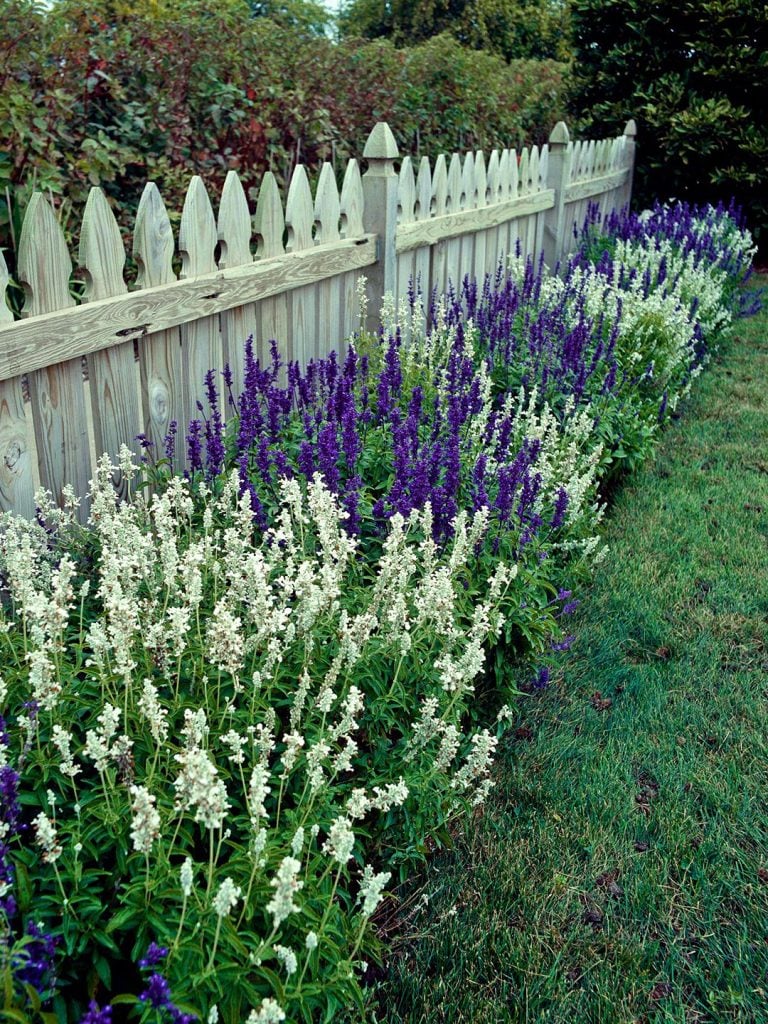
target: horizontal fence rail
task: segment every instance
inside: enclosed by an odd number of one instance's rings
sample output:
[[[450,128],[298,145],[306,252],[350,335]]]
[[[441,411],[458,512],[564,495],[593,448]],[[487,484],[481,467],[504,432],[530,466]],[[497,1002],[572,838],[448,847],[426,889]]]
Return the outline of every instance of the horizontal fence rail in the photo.
[[[356,330],[359,319],[359,276],[366,275],[368,328],[375,329],[384,295],[405,299],[414,281],[425,295],[495,271],[500,259],[516,251],[554,264],[566,256],[590,203],[597,202],[604,213],[630,202],[636,129],[630,120],[622,137],[594,142],[572,142],[562,121],[542,148],[441,155],[432,163],[425,156],[416,168],[410,156],[400,157],[391,129],[383,122],[374,128],[365,147],[366,173],[349,160],[340,190],[330,163],[323,165],[313,194],[305,167],[296,167],[284,203],[272,173],[265,174],[252,212],[237,173],[227,175],[216,216],[202,179],[191,179],[175,241],[166,205],[153,182],[146,185],[135,218],[132,255],[139,272],[129,287],[125,279],[126,254],[118,226],[102,189],[93,187],[85,208],[75,264],[52,206],[37,192],[27,206],[18,247],[15,273],[26,294],[20,321],[1,298],[10,284],[6,263],[0,251],[0,509],[34,515],[34,491],[42,484],[61,502],[65,485],[85,495],[98,456],[107,451],[114,459],[123,443],[138,452],[142,434],[160,456],[174,421],[178,426],[177,458],[183,464],[186,426],[196,416],[205,373],[229,365],[236,395],[244,386],[244,342],[253,335],[256,356],[264,357],[273,338],[285,359],[305,363],[337,347]],[[69,284],[75,267],[83,281],[82,295],[75,299]]]

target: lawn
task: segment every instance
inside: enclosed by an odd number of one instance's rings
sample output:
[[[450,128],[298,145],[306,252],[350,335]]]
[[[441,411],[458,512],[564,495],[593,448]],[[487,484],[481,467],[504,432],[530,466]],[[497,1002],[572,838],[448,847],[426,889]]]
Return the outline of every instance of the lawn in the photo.
[[[768,1020],[768,513],[768,315],[739,322],[648,466],[628,479],[615,499],[604,531],[611,551],[572,622],[577,639],[548,691],[518,700],[519,720],[499,759],[495,795],[448,853],[435,857],[419,889],[402,893],[400,906],[386,908],[380,927],[399,936],[370,1018],[391,1023],[532,1021],[556,1024],[755,1024]]]

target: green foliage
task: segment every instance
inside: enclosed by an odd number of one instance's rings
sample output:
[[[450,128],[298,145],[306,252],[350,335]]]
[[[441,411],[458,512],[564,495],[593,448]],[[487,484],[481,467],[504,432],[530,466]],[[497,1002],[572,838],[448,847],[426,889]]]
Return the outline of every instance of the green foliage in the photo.
[[[0,24],[0,134],[7,147],[0,160],[0,245],[13,255],[22,213],[33,189],[50,190],[72,242],[90,186],[102,185],[127,235],[146,180],[156,180],[173,218],[178,218],[190,175],[200,173],[214,192],[220,189],[229,168],[238,170],[253,204],[264,171],[271,168],[284,190],[297,161],[314,170],[330,159],[341,176],[347,157],[361,157],[368,133],[377,121],[388,119],[404,152],[436,152],[543,141],[552,123],[563,114],[563,64],[522,60],[507,66],[500,58],[468,50],[448,36],[405,51],[384,40],[346,40],[338,44],[316,35],[291,6],[263,8],[270,17],[254,17],[246,0],[125,0],[59,0],[49,13],[32,0],[8,0]]]
[[[639,136],[636,198],[640,205],[672,196],[700,202],[726,200],[733,195],[747,209],[758,233],[768,228],[768,131],[764,112],[768,107],[768,16],[763,2],[734,0],[663,0],[649,5],[642,0],[573,0],[574,77],[573,112],[590,133],[598,135],[631,117],[637,121]]]
[[[348,36],[359,35],[371,38],[386,37],[401,45],[413,45],[445,32],[452,34],[463,45],[499,55],[506,59],[536,58],[569,59],[569,7],[560,0],[395,0],[389,3],[382,0],[350,0],[342,10],[340,21],[341,31]]]

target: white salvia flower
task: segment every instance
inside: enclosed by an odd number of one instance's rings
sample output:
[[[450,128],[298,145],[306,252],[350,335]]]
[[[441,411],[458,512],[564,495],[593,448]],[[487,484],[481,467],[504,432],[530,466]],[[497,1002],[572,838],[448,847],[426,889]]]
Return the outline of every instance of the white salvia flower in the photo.
[[[54,863],[64,850],[58,842],[55,825],[44,812],[40,812],[34,820],[33,825],[36,835],[36,842],[42,849],[42,859],[44,863]]]
[[[266,830],[262,828],[253,835],[249,848],[249,852],[253,859],[257,867],[262,867],[266,864],[266,860],[262,855],[265,848],[268,836]]]
[[[196,811],[195,820],[202,823],[209,829],[221,828],[229,806],[226,788],[222,780],[218,778],[218,770],[206,753],[200,749],[194,748],[175,755],[174,759],[182,764],[182,771],[174,782],[177,809],[185,810],[194,807]]]
[[[134,850],[148,856],[151,851],[155,840],[159,837],[161,820],[158,812],[155,807],[156,798],[144,786],[130,786],[130,793],[133,798],[132,809],[133,817],[131,827],[131,836]]]
[[[384,787],[373,787],[374,797],[372,800],[372,807],[376,808],[386,813],[394,806],[399,806],[404,803],[409,794],[408,788],[401,776],[397,783],[392,783],[388,784]]]
[[[275,1000],[271,998],[268,998],[263,1001],[259,1010],[252,1010],[246,1020],[246,1024],[281,1024],[286,1018],[286,1014]]]
[[[291,975],[296,972],[298,965],[296,954],[289,948],[276,943],[273,947],[275,953],[285,969],[287,975]]]
[[[370,917],[380,902],[382,893],[391,876],[390,872],[375,874],[370,866],[365,865],[358,899],[362,904],[362,912],[364,916]]]
[[[149,678],[145,678],[143,682],[142,695],[138,702],[138,709],[143,718],[148,722],[153,739],[158,743],[163,743],[168,737],[168,727],[167,722],[168,710],[160,704],[157,689]]]
[[[103,773],[106,769],[110,754],[109,742],[115,734],[119,724],[121,712],[111,704],[107,703],[97,720],[101,728],[87,731],[84,753],[89,759],[93,760],[99,774]]]
[[[330,752],[330,746],[322,739],[308,749],[306,756],[308,783],[311,791],[313,792],[320,788],[325,782],[325,772],[322,762],[327,759]]]
[[[81,771],[80,765],[75,765],[71,751],[72,735],[56,723],[52,729],[52,742],[58,751],[61,759],[59,763],[59,768],[62,774],[72,778],[76,777]]]
[[[241,895],[241,888],[236,886],[231,877],[227,877],[221,884],[212,902],[212,906],[216,914],[219,918],[223,918],[229,915],[236,905]]]
[[[445,771],[454,759],[460,746],[461,734],[457,728],[452,724],[446,724],[443,735],[437,755],[434,762],[434,770],[438,772]]]
[[[247,742],[246,738],[242,736],[232,729],[221,737],[222,743],[229,748],[231,752],[227,759],[234,764],[241,765],[244,763],[245,757],[243,750]]]
[[[191,857],[186,857],[180,868],[180,885],[184,898],[188,898],[191,894],[193,885],[193,863]]]
[[[272,788],[267,784],[269,777],[268,769],[263,764],[259,764],[254,767],[251,776],[249,786],[248,801],[251,823],[254,827],[258,827],[259,819],[267,816],[265,801]]]
[[[218,1024],[219,1020],[219,1013],[218,1006],[214,1004],[209,1011],[207,1018],[207,1024]]]
[[[329,830],[327,839],[323,847],[323,852],[329,855],[342,866],[346,864],[352,856],[355,842],[355,836],[348,818],[339,815],[334,821]]]
[[[267,905],[266,909],[273,917],[274,928],[277,928],[290,914],[299,912],[300,908],[294,901],[294,897],[303,887],[304,883],[297,878],[301,868],[301,862],[293,857],[287,856],[282,861],[275,877],[271,880],[270,885],[277,890]]]
[[[372,805],[364,788],[360,787],[354,789],[347,801],[346,808],[349,819],[353,821],[365,817]]]
[[[317,934],[313,931],[309,931],[306,936],[305,943],[307,949],[311,951],[318,947],[318,939]]]
[[[303,848],[305,835],[305,831],[303,827],[299,827],[294,834],[291,845],[291,851],[293,856],[298,859],[301,855]]]
[[[231,612],[228,606],[228,598],[224,597],[218,601],[213,611],[206,633],[208,645],[208,658],[219,670],[227,672],[234,676],[239,672],[243,665],[244,657],[244,642],[242,634],[242,620]]]

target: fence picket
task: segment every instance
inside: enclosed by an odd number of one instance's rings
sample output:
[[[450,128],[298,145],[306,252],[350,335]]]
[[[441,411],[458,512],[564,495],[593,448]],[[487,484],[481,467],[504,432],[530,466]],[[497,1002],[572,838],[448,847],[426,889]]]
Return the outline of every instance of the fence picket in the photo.
[[[477,192],[475,176],[475,160],[474,153],[466,152],[462,164],[462,193],[465,210],[477,209]],[[476,236],[474,232],[468,232],[461,236],[461,264],[467,273],[472,273],[474,267],[476,243]]]
[[[183,465],[185,456],[185,437],[187,425],[184,419],[184,408],[182,400],[182,354],[178,327],[152,333],[139,340],[140,374],[144,412],[145,432],[157,453],[162,452],[165,438],[175,421],[178,429],[178,436],[176,465]],[[167,211],[156,185],[151,182],[145,186],[137,212],[134,235],[133,252],[139,268],[136,284],[138,289],[149,288],[170,283],[177,279],[172,267],[174,240]]]
[[[461,159],[458,153],[453,153],[449,165],[447,179],[447,196],[446,213],[457,213],[461,211],[463,194],[462,185],[462,174]],[[446,240],[446,279],[450,281],[458,293],[460,289],[462,276],[461,261],[461,242],[459,238]]]
[[[405,156],[402,161],[398,178],[398,225],[413,223],[415,219],[416,185],[411,156]],[[397,255],[397,292],[396,297],[398,305],[407,298],[411,280],[415,277],[415,258],[413,250]]]
[[[217,232],[220,250],[218,265],[220,270],[250,264],[253,259],[251,251],[251,217],[247,199],[239,175],[233,170],[229,170],[222,191],[217,224]],[[232,372],[234,396],[239,395],[244,385],[244,347],[246,339],[251,335],[256,336],[258,315],[256,303],[250,303],[224,312],[220,316],[222,340],[222,359]],[[226,414],[226,401],[223,405]]]
[[[429,220],[431,216],[432,182],[431,167],[427,156],[421,158],[416,184],[417,200],[415,211],[417,221]],[[415,259],[415,283],[417,288],[423,292],[425,299],[429,302],[433,285],[430,272],[430,261],[431,255],[429,246],[423,246],[416,250]]]
[[[318,182],[315,200],[314,215],[316,228],[315,239],[316,245],[338,241],[340,237],[340,199],[332,165],[326,161],[322,166]],[[341,319],[341,283],[338,276],[319,283],[317,287],[317,335],[316,342],[319,346],[319,354],[324,355],[344,340],[337,336]]]
[[[314,244],[313,236],[314,212],[311,192],[306,170],[303,165],[297,165],[293,173],[287,198],[285,219],[288,232],[286,252],[291,253],[311,248]],[[316,321],[316,290],[314,285],[293,290],[290,299],[291,323],[291,333],[293,344],[293,358],[305,365],[317,352],[313,340]]]
[[[34,449],[30,445],[31,424],[28,424],[23,394],[22,376],[17,376],[0,382],[0,511],[14,510],[21,515],[32,518],[35,509],[34,494],[35,487],[34,462]],[[0,249],[0,324],[13,323],[13,313],[4,301],[10,278],[5,260]]]
[[[205,376],[209,370],[216,370],[216,389],[220,390],[223,365],[222,341],[218,316],[203,316],[182,326],[180,332],[182,348],[184,406],[186,411],[185,420],[199,418],[198,404],[203,399]],[[210,200],[201,177],[195,174],[191,179],[183,207],[179,232],[179,250],[182,261],[180,279],[187,279],[213,273],[216,269],[215,252],[218,240],[216,223]]]
[[[340,200],[340,233],[342,238],[356,238],[363,235],[363,192],[361,176],[357,160],[352,159],[348,162],[343,181]],[[342,282],[342,298],[343,302],[342,321],[342,333],[345,338],[350,337],[357,328],[359,320],[359,306],[357,286],[359,274],[351,272],[343,275]]]
[[[55,500],[60,500],[63,485],[72,484],[77,495],[85,495],[89,482],[90,447],[81,355],[74,353],[72,359],[29,373],[28,378],[30,404],[41,484],[52,492]],[[39,192],[33,195],[28,206],[20,237],[17,263],[19,280],[25,287],[26,299],[22,316],[31,317],[76,305],[69,289],[72,264],[63,233],[46,198]],[[87,512],[83,503],[81,513],[84,518]]]
[[[139,447],[136,436],[144,430],[139,379],[133,340],[94,353],[88,357],[88,388],[94,435],[95,453],[97,457],[107,452],[115,462],[121,444],[126,444],[138,454]],[[84,213],[77,261],[85,276],[84,302],[90,302],[126,293],[127,289],[123,276],[125,252],[118,224],[102,190],[95,187],[90,190]],[[115,487],[123,492],[119,471],[114,478]]]
[[[266,172],[262,180],[257,203],[256,217],[257,259],[267,259],[284,255],[283,237],[285,230],[285,220],[282,203],[277,182],[272,172]],[[268,344],[271,340],[282,342],[285,360],[290,358],[288,326],[288,295],[281,294],[264,300],[260,304],[260,329],[258,342],[254,347],[254,355],[264,364],[268,359]]]

